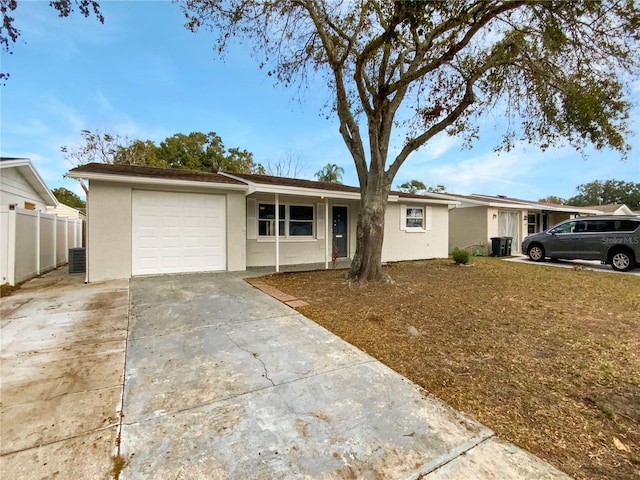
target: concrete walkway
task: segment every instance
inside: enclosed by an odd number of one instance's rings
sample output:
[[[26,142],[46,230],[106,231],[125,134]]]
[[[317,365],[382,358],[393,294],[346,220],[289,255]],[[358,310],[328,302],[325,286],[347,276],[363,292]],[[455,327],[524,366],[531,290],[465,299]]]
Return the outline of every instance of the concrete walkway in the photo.
[[[131,282],[131,311],[125,375],[124,408],[120,452],[127,462],[121,479],[414,479],[565,479],[570,478],[539,459],[495,437],[490,430],[456,412],[398,374],[285,305],[246,284],[241,275],[223,273],[134,278]]]
[[[117,439],[120,419],[118,414],[121,403],[128,313],[128,280],[84,285],[84,274],[69,275],[66,266],[26,283],[14,295],[0,299],[1,338],[0,359],[1,368],[0,385],[1,410],[0,419],[0,479],[109,479],[113,457],[117,452]]]
[[[1,393],[0,478],[23,479],[109,479],[118,454],[126,461],[120,479],[430,479],[569,479],[550,465],[512,445],[497,439],[489,429],[461,415],[401,376],[273,298],[249,286],[240,275],[224,273],[151,277],[84,285],[82,275],[69,275],[63,268],[28,282],[11,297],[1,298]]]

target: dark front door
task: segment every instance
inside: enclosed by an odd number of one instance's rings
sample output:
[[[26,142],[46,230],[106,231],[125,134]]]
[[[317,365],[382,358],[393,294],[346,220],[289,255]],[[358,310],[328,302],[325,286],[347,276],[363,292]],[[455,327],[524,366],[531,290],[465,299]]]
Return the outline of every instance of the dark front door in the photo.
[[[348,210],[347,207],[341,206],[332,206],[332,244],[333,242],[332,251],[332,258],[343,258],[348,256],[348,223],[347,214]]]

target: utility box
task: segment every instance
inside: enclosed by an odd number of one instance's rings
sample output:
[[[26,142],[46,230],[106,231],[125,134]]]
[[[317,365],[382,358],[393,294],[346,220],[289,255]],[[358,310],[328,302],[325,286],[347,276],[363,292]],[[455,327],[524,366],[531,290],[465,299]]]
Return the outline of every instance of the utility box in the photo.
[[[69,260],[68,265],[70,274],[79,273],[86,273],[86,248],[70,248],[69,251]]]

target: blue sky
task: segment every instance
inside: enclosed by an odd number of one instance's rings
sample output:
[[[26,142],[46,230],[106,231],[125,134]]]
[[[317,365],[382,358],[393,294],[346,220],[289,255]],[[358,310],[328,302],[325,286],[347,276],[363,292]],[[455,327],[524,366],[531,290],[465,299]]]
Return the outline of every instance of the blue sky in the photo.
[[[203,30],[195,34],[186,30],[179,6],[168,1],[101,1],[106,24],[76,14],[61,20],[46,1],[21,1],[15,13],[16,23],[22,34],[10,55],[3,51],[1,71],[10,73],[10,79],[1,88],[0,154],[30,158],[51,189],[62,186],[81,194],[78,182],[62,177],[73,166],[66,161],[59,147],[77,145],[82,129],[107,131],[132,138],[150,139],[157,142],[175,133],[216,131],[227,148],[238,147],[252,152],[256,161],[265,164],[277,161],[289,152],[297,152],[305,166],[300,176],[311,179],[324,164],[335,163],[345,168],[344,183],[357,186],[356,170],[339,134],[336,118],[327,119],[322,107],[331,98],[318,79],[309,89],[301,91],[278,86],[259,68],[246,46],[236,45],[221,60],[213,50],[214,36]],[[576,194],[576,186],[601,178],[640,182],[640,107],[634,107],[630,124],[636,135],[628,140],[634,148],[625,163],[615,151],[589,151],[586,159],[569,147],[542,151],[531,145],[520,145],[509,153],[496,154],[493,150],[501,133],[494,126],[501,112],[489,113],[480,139],[471,150],[462,149],[462,140],[442,135],[411,156],[400,170],[394,185],[416,178],[428,185],[444,184],[450,193],[504,195],[534,200],[551,195],[567,198]],[[640,81],[631,87],[635,102],[640,104]]]

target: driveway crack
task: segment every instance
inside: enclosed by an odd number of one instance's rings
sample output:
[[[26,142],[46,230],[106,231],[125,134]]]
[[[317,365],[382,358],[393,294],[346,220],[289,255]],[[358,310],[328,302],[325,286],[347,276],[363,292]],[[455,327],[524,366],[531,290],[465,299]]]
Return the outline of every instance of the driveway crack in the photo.
[[[261,364],[264,372],[263,377],[267,379],[274,387],[276,386],[273,380],[269,375],[267,367],[265,363],[259,356],[258,352],[252,352],[241,346],[227,333],[226,334],[227,338],[239,349],[249,354],[254,358],[258,360]]]

